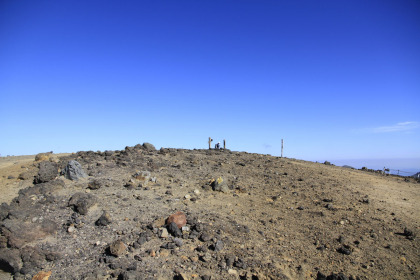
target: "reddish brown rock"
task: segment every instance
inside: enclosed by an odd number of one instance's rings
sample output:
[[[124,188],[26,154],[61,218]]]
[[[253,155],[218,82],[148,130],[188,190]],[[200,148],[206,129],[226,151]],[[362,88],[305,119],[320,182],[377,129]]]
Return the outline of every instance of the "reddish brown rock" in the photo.
[[[169,225],[173,222],[179,227],[177,228],[181,228],[186,225],[187,221],[186,216],[183,212],[179,211],[175,213],[168,217],[167,221],[166,219],[166,224]]]

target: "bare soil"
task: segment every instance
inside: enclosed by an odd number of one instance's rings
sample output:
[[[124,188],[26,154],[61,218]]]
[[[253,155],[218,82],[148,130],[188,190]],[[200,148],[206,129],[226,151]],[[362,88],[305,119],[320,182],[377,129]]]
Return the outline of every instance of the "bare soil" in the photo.
[[[100,153],[86,152],[61,156],[58,165],[61,171],[71,159],[78,161],[89,176],[73,181],[57,173],[57,178],[49,182],[33,185],[33,178],[38,172],[38,165],[33,156],[0,158],[0,203],[4,203],[0,212],[0,268],[5,272],[0,275],[0,279],[31,279],[39,271],[52,272],[49,279],[327,279],[416,279],[420,279],[420,247],[418,235],[420,224],[420,184],[412,178],[389,176],[299,160],[224,150],[197,150],[163,149],[158,151],[139,145],[124,150]],[[177,238],[174,233],[165,234],[165,219],[179,210],[186,214],[187,223]],[[32,178],[18,179],[21,172],[31,172]],[[213,182],[222,177],[221,190]],[[101,218],[105,211],[109,220]]]

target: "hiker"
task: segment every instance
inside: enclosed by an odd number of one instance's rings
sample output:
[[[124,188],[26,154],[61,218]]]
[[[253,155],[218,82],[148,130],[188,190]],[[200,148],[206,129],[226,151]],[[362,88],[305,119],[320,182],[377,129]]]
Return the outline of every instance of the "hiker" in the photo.
[[[216,145],[215,143],[215,149],[220,149],[220,143],[219,141]]]

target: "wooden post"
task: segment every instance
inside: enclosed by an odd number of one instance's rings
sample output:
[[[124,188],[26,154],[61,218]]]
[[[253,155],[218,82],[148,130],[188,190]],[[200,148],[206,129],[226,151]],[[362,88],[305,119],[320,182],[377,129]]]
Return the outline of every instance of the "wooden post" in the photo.
[[[281,156],[283,159],[283,144],[284,142],[282,138],[281,143]]]
[[[213,140],[213,138],[212,140],[210,136],[208,141],[209,147],[210,150],[211,148],[211,143]]]
[[[226,140],[224,139],[223,141],[224,149],[226,149]]]

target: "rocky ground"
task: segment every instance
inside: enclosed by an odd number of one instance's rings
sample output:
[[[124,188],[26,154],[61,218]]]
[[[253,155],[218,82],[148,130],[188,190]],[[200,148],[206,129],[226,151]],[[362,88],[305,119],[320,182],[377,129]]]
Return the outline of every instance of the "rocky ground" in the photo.
[[[1,201],[0,214],[0,268],[4,279],[76,279],[420,279],[420,246],[417,234],[420,224],[420,184],[414,180],[292,159],[224,150],[206,150],[156,149],[148,143],[118,151],[94,152],[80,152],[58,158],[50,154],[12,163],[0,166]]]

